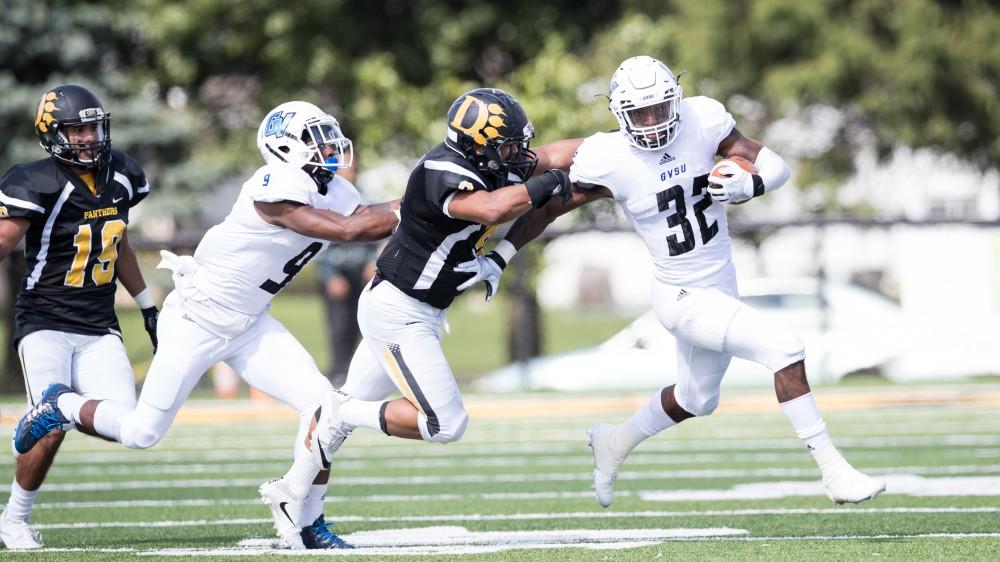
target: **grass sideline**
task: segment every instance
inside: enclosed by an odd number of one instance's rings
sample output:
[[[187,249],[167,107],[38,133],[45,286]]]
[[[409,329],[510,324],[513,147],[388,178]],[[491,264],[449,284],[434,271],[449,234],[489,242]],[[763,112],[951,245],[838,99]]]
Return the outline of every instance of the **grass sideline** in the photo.
[[[870,387],[835,386],[818,389],[817,396],[835,440],[854,464],[889,481],[887,494],[863,506],[832,506],[820,491],[817,470],[765,390],[731,391],[713,417],[689,421],[639,446],[619,475],[615,504],[607,511],[596,506],[589,490],[590,457],[583,430],[597,421],[617,421],[647,398],[647,393],[528,394],[495,397],[471,394],[466,401],[472,420],[463,440],[444,446],[390,439],[372,431],[357,430],[337,456],[325,510],[336,531],[364,547],[348,558],[357,560],[572,561],[681,559],[702,560],[900,559],[987,560],[1000,548],[1000,383],[982,382]],[[0,560],[285,560],[290,553],[265,549],[271,530],[267,509],[256,501],[256,484],[285,470],[296,420],[286,407],[249,401],[195,400],[186,406],[168,437],[151,451],[131,451],[77,434],[70,435],[39,499],[34,519],[52,549],[78,549],[20,555],[0,550]],[[0,460],[9,475],[13,460],[6,456]]]

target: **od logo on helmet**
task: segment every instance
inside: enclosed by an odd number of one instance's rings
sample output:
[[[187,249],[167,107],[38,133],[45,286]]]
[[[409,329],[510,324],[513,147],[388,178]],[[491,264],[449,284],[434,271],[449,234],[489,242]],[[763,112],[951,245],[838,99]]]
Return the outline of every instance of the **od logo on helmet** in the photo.
[[[476,144],[485,145],[488,139],[496,138],[500,136],[499,128],[506,125],[503,119],[504,111],[500,105],[495,103],[488,104],[472,96],[466,96],[456,113],[450,125],[472,137]],[[464,125],[468,120],[472,120],[472,124]],[[474,106],[475,114],[469,112]]]

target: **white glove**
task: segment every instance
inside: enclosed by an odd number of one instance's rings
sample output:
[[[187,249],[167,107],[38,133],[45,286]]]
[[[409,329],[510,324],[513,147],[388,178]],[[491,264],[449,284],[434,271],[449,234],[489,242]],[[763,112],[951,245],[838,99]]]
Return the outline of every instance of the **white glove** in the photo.
[[[462,291],[466,290],[480,281],[486,282],[486,301],[489,302],[497,293],[503,269],[494,258],[497,252],[492,252],[485,256],[477,256],[472,260],[458,264],[454,269],[456,272],[467,273],[473,273],[473,276],[457,287],[457,290]]]
[[[732,161],[722,160],[714,166],[709,176],[708,192],[713,199],[721,204],[740,203],[751,199],[754,195],[754,189],[753,174]]]

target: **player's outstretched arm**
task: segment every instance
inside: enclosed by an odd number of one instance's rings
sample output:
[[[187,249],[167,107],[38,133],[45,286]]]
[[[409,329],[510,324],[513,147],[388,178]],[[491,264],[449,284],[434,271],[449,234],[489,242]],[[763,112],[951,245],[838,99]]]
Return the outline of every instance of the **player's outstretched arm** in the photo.
[[[542,171],[549,169],[560,169],[568,172],[573,161],[573,157],[577,150],[584,140],[583,138],[577,138],[557,141],[535,148],[534,151],[538,159],[538,164],[535,170],[536,175]]]
[[[4,259],[14,250],[29,228],[30,223],[27,219],[21,218],[7,218],[5,219],[0,219],[0,262]]]
[[[572,193],[572,185],[567,174],[560,169],[550,169],[522,184],[516,184],[489,191],[483,190],[459,192],[452,197],[447,209],[449,216],[485,225],[495,225],[505,223],[522,215],[533,208],[540,208],[556,195],[559,200],[568,200]]]
[[[368,211],[347,216],[331,211],[319,209],[304,204],[287,201],[271,203],[258,201],[253,204],[262,218],[269,223],[289,229],[304,236],[338,242],[374,241],[387,237],[394,229],[398,223],[397,215],[392,207],[398,208],[398,201],[388,203],[388,210],[381,212]]]

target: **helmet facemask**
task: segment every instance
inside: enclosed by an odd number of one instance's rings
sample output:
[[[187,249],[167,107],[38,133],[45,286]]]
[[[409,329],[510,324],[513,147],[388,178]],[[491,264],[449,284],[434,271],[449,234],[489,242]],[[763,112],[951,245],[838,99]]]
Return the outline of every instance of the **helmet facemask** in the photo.
[[[656,150],[664,148],[676,138],[681,123],[680,108],[682,89],[674,76],[663,63],[649,57],[641,56],[625,60],[612,78],[609,95],[610,101],[609,107],[618,120],[621,130],[627,137],[632,145],[643,150]]]
[[[531,175],[537,164],[537,155],[527,147],[534,136],[534,129],[518,101],[502,90],[490,88],[478,88],[461,95],[452,105],[448,114],[447,144],[464,155],[484,177],[492,188],[525,182]]]
[[[322,192],[327,184],[337,170],[350,167],[353,163],[353,145],[350,139],[344,136],[336,119],[311,103],[299,101],[283,103],[271,111],[260,125],[257,138],[258,149],[268,164],[284,164],[303,169],[315,180]]]
[[[93,93],[80,86],[69,84],[54,88],[46,92],[39,103],[35,119],[35,132],[39,139],[41,145],[54,159],[69,165],[86,169],[97,169],[107,164],[111,155],[111,145],[110,114],[104,111],[103,106]],[[93,126],[92,134],[72,131],[76,126]],[[88,140],[80,140],[81,136]]]

